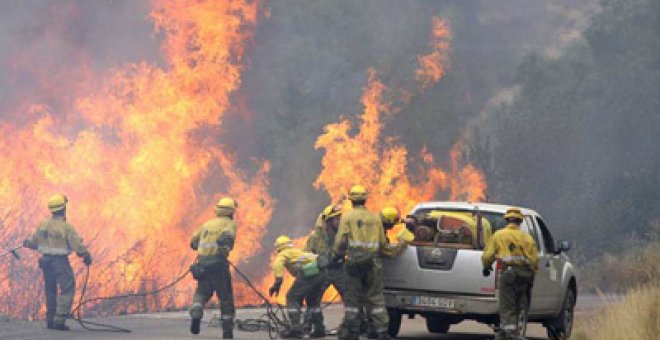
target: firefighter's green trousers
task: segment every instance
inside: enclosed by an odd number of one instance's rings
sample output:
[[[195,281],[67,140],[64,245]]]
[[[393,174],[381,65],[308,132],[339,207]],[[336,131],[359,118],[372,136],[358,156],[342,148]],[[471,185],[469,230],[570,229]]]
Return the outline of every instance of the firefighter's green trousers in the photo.
[[[387,332],[389,320],[385,305],[385,301],[383,293],[383,278],[382,263],[380,258],[375,258],[371,269],[361,271],[352,275],[347,272],[346,279],[346,288],[344,296],[344,301],[345,315],[340,328],[339,339],[356,339],[360,332],[360,309],[364,304],[367,314],[371,315],[376,332],[381,333]]]
[[[56,256],[44,255],[39,261],[39,265],[42,269],[45,286],[47,313],[47,320],[49,324],[58,325],[64,323],[66,319],[70,317],[71,308],[75,292],[75,277],[67,256],[61,255]]]
[[[529,306],[531,290],[535,273],[530,269],[526,267],[509,267],[502,271],[499,277],[499,283],[500,331],[497,335],[496,339],[519,339],[518,322],[526,312]]]
[[[288,315],[292,325],[293,330],[298,331],[302,331],[303,325],[301,321],[301,312],[303,299],[307,302],[307,310],[311,315],[311,320],[314,327],[317,332],[324,332],[325,330],[320,302],[322,297],[325,280],[325,276],[320,274],[310,277],[305,277],[300,273],[296,278],[286,296]]]
[[[322,273],[325,275],[325,281],[321,289],[322,293],[328,289],[332,284],[339,294],[342,300],[345,300],[345,296],[347,281],[346,276],[348,275],[344,269],[344,264],[335,267],[329,268]],[[358,318],[360,321],[360,326],[361,332],[366,331],[368,327],[373,327],[371,317],[365,316],[364,308],[360,308]],[[320,305],[323,293],[318,296],[319,300],[318,304]],[[306,312],[306,320],[309,317]]]
[[[222,326],[223,330],[232,330],[234,326],[235,309],[230,271],[228,263],[224,261],[204,265],[204,275],[198,280],[196,290],[193,299],[193,303],[190,310],[190,316],[194,319],[201,319],[203,316],[203,309],[205,304],[210,300],[215,292],[220,302],[220,306]]]

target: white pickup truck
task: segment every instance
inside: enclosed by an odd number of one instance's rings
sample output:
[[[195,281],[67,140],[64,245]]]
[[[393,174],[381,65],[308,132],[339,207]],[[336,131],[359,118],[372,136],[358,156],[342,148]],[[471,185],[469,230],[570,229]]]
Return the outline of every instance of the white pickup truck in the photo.
[[[499,323],[497,284],[498,270],[488,277],[482,276],[482,265],[481,258],[483,246],[494,232],[506,225],[501,216],[511,206],[483,203],[447,202],[430,202],[417,205],[409,216],[407,227],[415,233],[416,239],[399,257],[383,260],[386,305],[390,316],[389,334],[395,338],[400,328],[403,314],[413,319],[417,314],[425,318],[428,331],[434,333],[446,333],[452,325],[468,319],[487,324],[496,330]],[[521,208],[525,218],[520,228],[530,234],[536,242],[539,253],[539,269],[535,277],[531,297],[531,305],[527,314],[527,321],[543,323],[551,340],[568,339],[571,333],[577,292],[576,276],[574,268],[565,253],[570,247],[569,241],[562,241],[556,244],[547,225],[536,211]],[[447,232],[443,223],[455,228]],[[525,323],[521,322],[521,334],[525,333]]]

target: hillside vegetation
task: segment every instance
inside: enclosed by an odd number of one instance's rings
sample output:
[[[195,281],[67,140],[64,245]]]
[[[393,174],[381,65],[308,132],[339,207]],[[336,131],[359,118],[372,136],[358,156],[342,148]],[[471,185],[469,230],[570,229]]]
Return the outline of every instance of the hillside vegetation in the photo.
[[[656,284],[633,289],[619,302],[609,304],[602,312],[591,318],[577,322],[573,339],[578,340],[656,340],[660,332],[660,285]]]

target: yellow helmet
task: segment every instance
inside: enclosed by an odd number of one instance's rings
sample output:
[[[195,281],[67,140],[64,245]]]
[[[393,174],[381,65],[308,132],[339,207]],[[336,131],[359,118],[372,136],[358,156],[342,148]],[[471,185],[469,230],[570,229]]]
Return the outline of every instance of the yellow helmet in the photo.
[[[227,197],[222,197],[217,203],[215,209],[217,215],[220,216],[228,216],[232,214],[235,210],[237,206],[236,202],[231,198]]]
[[[350,190],[348,195],[350,200],[353,201],[364,201],[367,199],[368,195],[367,191],[365,187],[361,185],[354,185]]]
[[[506,212],[503,218],[506,220],[509,219],[515,219],[522,220],[525,218],[524,217],[520,209],[516,208],[509,208]]]
[[[287,248],[293,247],[292,241],[289,237],[285,235],[278,236],[275,242],[274,245],[278,252],[283,250]]]
[[[381,214],[383,222],[389,224],[395,224],[400,221],[400,216],[398,211],[396,208],[392,207],[387,207],[383,209],[382,208]]]
[[[66,196],[62,194],[56,194],[51,196],[48,200],[48,207],[51,212],[55,212],[63,210],[66,206],[68,200]]]
[[[339,216],[342,214],[342,209],[341,205],[329,205],[323,210],[322,215],[323,222],[324,221],[328,221],[327,220],[334,217]]]

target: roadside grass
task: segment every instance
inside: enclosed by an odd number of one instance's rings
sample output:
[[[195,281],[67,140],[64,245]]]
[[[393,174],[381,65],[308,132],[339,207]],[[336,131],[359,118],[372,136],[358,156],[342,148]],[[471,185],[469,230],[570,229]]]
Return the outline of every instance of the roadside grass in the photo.
[[[607,304],[605,308],[594,316],[576,320],[576,327],[572,339],[579,340],[656,340],[660,334],[660,284],[654,283],[630,290],[621,301]]]
[[[597,259],[578,261],[583,263],[578,265],[579,274],[580,290],[597,294],[601,292],[625,294],[629,289],[648,284],[660,284],[660,220],[653,222],[650,236],[643,240],[629,240],[626,252],[615,254],[607,254]]]
[[[605,307],[594,315],[576,318],[575,328],[572,339],[579,340],[654,340],[660,338],[660,221],[654,221],[651,236],[644,242],[631,242],[627,252],[622,254],[605,256],[599,260],[593,262],[581,271],[581,275],[584,281],[582,288],[598,294],[605,303]],[[621,299],[608,297],[605,292],[624,294]]]

